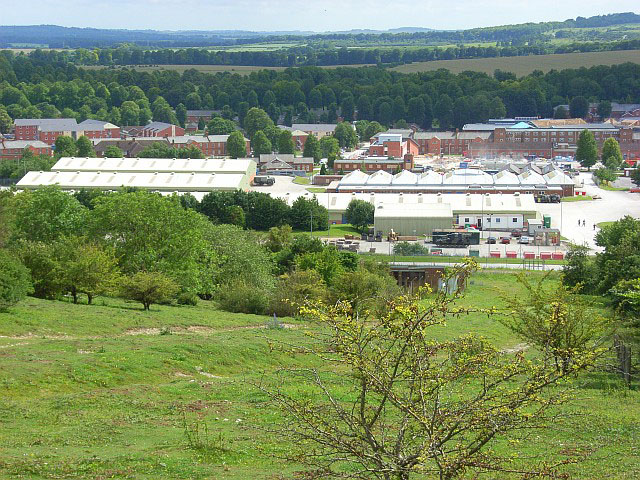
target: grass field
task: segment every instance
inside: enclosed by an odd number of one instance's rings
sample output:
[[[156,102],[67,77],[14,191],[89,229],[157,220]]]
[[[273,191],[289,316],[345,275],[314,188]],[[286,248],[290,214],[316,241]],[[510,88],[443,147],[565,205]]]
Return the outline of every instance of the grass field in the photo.
[[[399,66],[391,69],[403,73],[411,73],[436,70],[442,68],[448,69],[453,73],[459,73],[463,71],[475,71],[493,74],[496,69],[513,72],[519,76],[527,75],[536,70],[547,72],[552,69],[560,70],[571,68],[590,67],[596,65],[613,65],[628,62],[640,63],[640,50],[579,53],[510,57],[471,59],[445,60],[426,62],[419,62]]]
[[[289,328],[267,328],[268,317],[220,312],[210,301],[194,307],[154,306],[146,313],[138,305],[100,297],[94,306],[28,299],[0,316],[0,479],[95,479],[118,478],[152,479],[281,480],[314,478],[300,472],[302,467],[276,459],[291,446],[258,428],[277,425],[281,415],[253,385],[283,365],[313,366],[318,361],[270,350],[268,340],[302,345],[308,340],[305,333],[318,327],[298,320],[283,319]],[[562,451],[568,457],[581,450],[594,452],[578,467],[566,467],[577,478],[631,479],[640,477],[640,391],[625,389],[610,375],[591,374],[576,380],[576,399],[561,410],[568,418],[554,422],[552,430],[536,432],[525,446],[526,453],[550,460],[549,452]],[[485,337],[507,350],[521,343],[502,324],[479,313],[452,318],[446,326],[434,327],[433,334],[441,340],[472,332]],[[501,295],[518,295],[522,290],[512,273],[480,272],[471,278],[463,304],[484,307],[501,304]]]
[[[590,196],[586,195],[579,195],[577,196],[567,197],[563,197],[561,201],[566,203],[567,202],[571,202],[590,201],[594,199]]]

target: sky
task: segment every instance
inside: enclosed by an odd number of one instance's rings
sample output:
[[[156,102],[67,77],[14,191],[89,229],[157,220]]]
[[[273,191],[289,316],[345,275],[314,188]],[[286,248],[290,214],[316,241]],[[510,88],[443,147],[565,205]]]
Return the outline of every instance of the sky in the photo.
[[[264,31],[287,30],[332,31],[367,28],[384,29],[410,26],[443,29],[459,29],[508,24],[557,20],[619,12],[640,12],[639,0],[618,0],[611,2],[600,0],[389,0],[197,0],[34,0],[26,3],[13,0],[0,0],[0,25],[26,25],[49,24],[80,27],[170,30],[245,30]]]

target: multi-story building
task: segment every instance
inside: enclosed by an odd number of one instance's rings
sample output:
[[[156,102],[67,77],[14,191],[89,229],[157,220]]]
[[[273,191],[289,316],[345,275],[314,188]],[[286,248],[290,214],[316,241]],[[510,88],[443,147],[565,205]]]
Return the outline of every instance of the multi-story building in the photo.
[[[183,135],[181,136],[157,137],[139,137],[117,140],[112,140],[102,139],[94,141],[94,145],[96,153],[100,157],[104,156],[104,151],[111,145],[116,146],[122,150],[124,155],[128,157],[136,157],[145,148],[155,142],[164,142],[175,148],[186,148],[193,146],[199,149],[203,153],[205,157],[220,156],[227,156],[227,142],[229,135]],[[246,150],[246,154],[250,155],[250,144],[249,140],[245,138]]]
[[[107,138],[120,139],[120,128],[112,123],[99,120],[88,119],[78,124],[78,130],[80,131],[86,136],[91,139],[102,138]]]
[[[59,136],[69,136],[75,139],[82,135],[81,131],[76,120],[71,118],[55,118],[51,119],[15,119],[14,124],[16,140],[39,140],[49,145],[53,145]]]
[[[144,126],[134,126],[126,127],[123,131],[128,135],[134,137],[166,137],[183,136],[185,133],[185,129],[179,126],[163,122],[154,121]]]
[[[466,155],[470,150],[472,144],[483,144],[487,142],[491,136],[491,132],[468,132],[464,131],[448,132],[415,132],[413,139],[419,147],[419,154],[444,155]]]
[[[27,149],[35,155],[43,155],[52,156],[52,150],[51,146],[39,140],[7,140],[0,138],[0,160],[6,160],[21,159],[25,149]]]
[[[84,135],[91,139],[100,138],[120,138],[120,128],[108,122],[98,120],[88,119],[78,124],[76,120],[72,118],[56,118],[52,119],[16,119],[14,123],[16,140],[39,140],[49,145],[53,145],[58,137],[63,136],[68,136],[76,139]]]

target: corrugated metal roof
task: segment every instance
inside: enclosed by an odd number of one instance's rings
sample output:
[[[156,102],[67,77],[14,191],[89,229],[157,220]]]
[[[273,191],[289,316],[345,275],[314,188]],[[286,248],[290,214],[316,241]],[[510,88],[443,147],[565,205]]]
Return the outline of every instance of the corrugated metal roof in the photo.
[[[255,161],[251,159],[176,159],[154,158],[97,158],[63,157],[52,167],[51,171],[91,171],[114,172],[162,172],[189,173],[193,172],[200,173],[255,173],[256,167]]]

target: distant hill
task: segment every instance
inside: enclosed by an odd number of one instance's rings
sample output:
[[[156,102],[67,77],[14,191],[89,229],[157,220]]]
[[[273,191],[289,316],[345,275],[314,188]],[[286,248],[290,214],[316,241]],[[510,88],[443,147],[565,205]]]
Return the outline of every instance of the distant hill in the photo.
[[[640,23],[640,15],[632,12],[596,16],[587,18],[579,17],[563,21],[519,24],[461,30],[436,30],[424,27],[402,27],[384,30],[355,29],[343,32],[279,31],[214,30],[172,31],[108,29],[64,27],[54,25],[0,26],[0,48],[15,47],[26,47],[30,45],[45,46],[51,48],[110,47],[125,43],[135,44],[144,47],[195,47],[241,45],[261,41],[326,41],[375,42],[378,38],[387,42],[407,40],[424,45],[444,43],[495,42],[515,42],[530,41],[546,33],[563,29],[585,29],[618,25]]]

